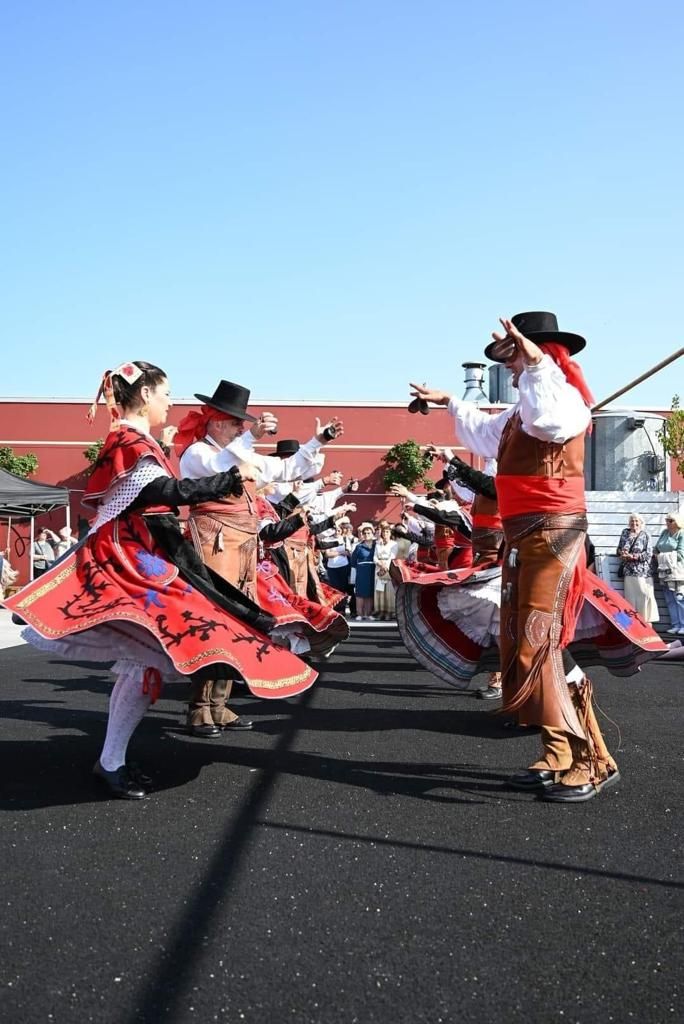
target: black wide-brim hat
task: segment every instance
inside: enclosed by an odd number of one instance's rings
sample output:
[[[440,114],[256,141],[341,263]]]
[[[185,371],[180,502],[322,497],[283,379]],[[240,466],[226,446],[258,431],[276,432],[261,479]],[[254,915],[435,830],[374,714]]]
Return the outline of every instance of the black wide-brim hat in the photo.
[[[256,422],[257,418],[246,411],[250,395],[249,390],[233,382],[221,380],[212,397],[197,393],[195,395],[203,404],[222,412],[240,419],[251,422]]]
[[[284,439],[278,441],[273,455],[284,458],[297,453],[300,447],[300,442],[295,439]]]
[[[541,344],[545,342],[561,344],[567,349],[570,355],[574,355],[586,347],[586,339],[576,334],[559,330],[556,315],[550,312],[535,311],[517,314],[511,318],[512,323],[523,335],[536,344]],[[495,340],[487,346],[484,351],[485,356],[492,361],[504,363],[510,359],[514,351],[512,343],[505,339],[501,342]]]

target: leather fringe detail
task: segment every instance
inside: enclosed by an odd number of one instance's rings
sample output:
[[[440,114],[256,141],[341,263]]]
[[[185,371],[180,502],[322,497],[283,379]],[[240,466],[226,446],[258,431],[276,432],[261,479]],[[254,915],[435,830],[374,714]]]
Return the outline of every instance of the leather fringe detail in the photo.
[[[575,705],[584,733],[591,773],[590,780],[595,787],[602,778],[601,769],[601,764],[591,726],[591,706],[593,695],[593,686],[590,680],[585,676],[583,684],[579,686],[571,683],[571,696]],[[574,759],[583,755],[585,751],[577,752],[573,748]],[[571,746],[577,743],[577,737],[570,736]],[[608,771],[607,763],[604,768]]]
[[[501,713],[512,713],[517,711],[532,695],[539,684],[544,663],[549,654],[551,641],[548,637],[537,651],[529,673],[516,695],[504,703],[500,709]],[[505,680],[509,666],[502,667],[502,675]],[[516,651],[514,651],[511,663],[515,660]]]

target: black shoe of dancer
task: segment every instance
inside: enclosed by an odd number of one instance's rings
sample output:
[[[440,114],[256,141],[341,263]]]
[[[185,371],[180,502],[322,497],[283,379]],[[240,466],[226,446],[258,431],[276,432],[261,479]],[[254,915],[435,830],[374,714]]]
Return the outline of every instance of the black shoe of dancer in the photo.
[[[140,800],[145,798],[147,794],[141,784],[132,777],[126,764],[113,771],[106,771],[98,760],[93,768],[93,774],[103,785],[107,790],[110,796],[120,799],[133,800]]]

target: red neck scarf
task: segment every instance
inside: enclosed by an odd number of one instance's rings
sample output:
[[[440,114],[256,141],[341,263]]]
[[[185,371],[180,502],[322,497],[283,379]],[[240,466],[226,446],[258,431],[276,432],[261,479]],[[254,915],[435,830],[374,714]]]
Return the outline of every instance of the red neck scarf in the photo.
[[[199,412],[193,410],[184,417],[180,424],[174,440],[174,444],[179,458],[191,444],[201,439],[206,435],[208,423],[213,420],[230,420],[231,416],[209,406],[202,405]]]

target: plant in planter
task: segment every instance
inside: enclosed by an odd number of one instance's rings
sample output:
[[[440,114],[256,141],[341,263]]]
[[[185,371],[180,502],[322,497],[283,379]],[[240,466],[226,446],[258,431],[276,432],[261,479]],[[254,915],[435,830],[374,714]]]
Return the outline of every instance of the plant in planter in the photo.
[[[33,474],[38,468],[38,459],[34,454],[30,453],[20,456],[16,455],[10,447],[0,447],[0,468],[1,468],[17,476],[25,478]]]
[[[389,489],[392,484],[399,483],[411,490],[420,482],[429,488],[433,483],[425,476],[432,466],[432,456],[421,449],[417,442],[412,439],[408,439],[391,447],[381,460],[388,467],[384,474],[383,481],[385,488]]]

